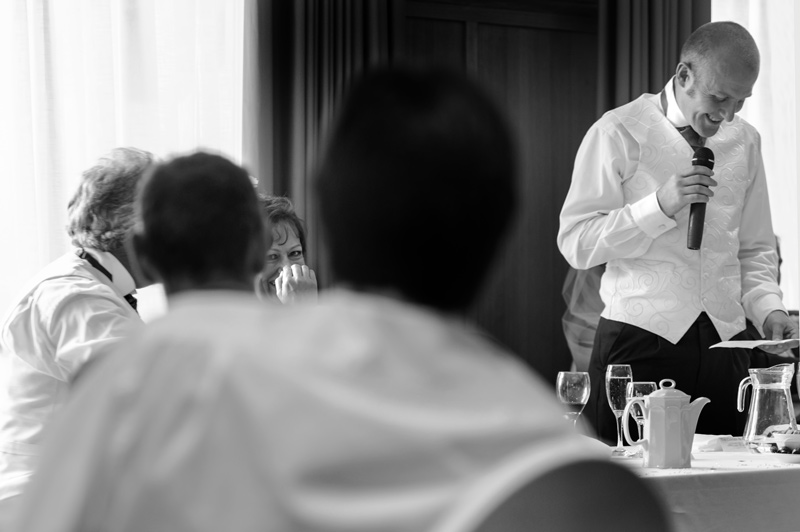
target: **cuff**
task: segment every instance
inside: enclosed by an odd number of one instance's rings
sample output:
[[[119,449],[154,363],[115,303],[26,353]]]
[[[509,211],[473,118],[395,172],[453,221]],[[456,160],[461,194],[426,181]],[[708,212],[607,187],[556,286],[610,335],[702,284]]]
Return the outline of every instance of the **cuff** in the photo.
[[[664,214],[660,207],[656,196],[656,192],[654,192],[635,203],[631,205],[631,213],[635,222],[642,230],[645,234],[654,239],[666,232],[677,226],[676,221]]]
[[[772,312],[776,310],[782,311],[788,315],[788,313],[783,304],[780,296],[773,294],[767,294],[755,301],[752,305],[751,311],[753,316],[753,323],[761,336],[764,337],[763,327],[766,317]]]

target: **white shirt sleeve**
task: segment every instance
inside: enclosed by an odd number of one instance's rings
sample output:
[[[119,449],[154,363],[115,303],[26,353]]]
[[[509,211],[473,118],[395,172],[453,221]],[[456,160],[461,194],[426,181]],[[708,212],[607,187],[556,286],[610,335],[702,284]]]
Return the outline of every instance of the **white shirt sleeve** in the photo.
[[[777,283],[778,258],[775,246],[776,242],[771,220],[771,215],[766,178],[761,151],[761,138],[757,136],[756,142],[751,145],[753,151],[750,155],[750,160],[754,162],[755,175],[752,183],[745,197],[740,226],[739,238],[740,244],[738,255],[741,267],[742,301],[747,317],[751,319],[759,332],[763,334],[762,326],[768,314],[775,310],[786,311],[782,301],[782,293]]]
[[[53,315],[51,337],[56,343],[54,352],[55,361],[67,377],[71,378],[81,366],[100,351],[106,349],[129,334],[132,323],[131,313],[115,302],[108,299],[82,295],[65,302],[69,306]]]
[[[638,146],[633,139],[625,139],[622,132],[604,128],[601,122],[591,128],[585,137],[577,154],[570,188],[561,212],[558,239],[559,249],[571,266],[577,269],[587,269],[614,259],[639,257],[645,253],[655,238],[676,226],[676,222],[661,211],[655,192],[632,204],[625,204],[622,183],[632,176],[638,159]]]

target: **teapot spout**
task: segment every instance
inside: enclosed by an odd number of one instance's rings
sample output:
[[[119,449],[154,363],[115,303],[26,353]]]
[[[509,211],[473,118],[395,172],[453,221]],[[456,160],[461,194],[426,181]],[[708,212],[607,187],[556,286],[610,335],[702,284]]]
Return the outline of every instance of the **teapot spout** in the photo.
[[[710,399],[704,397],[700,397],[693,401],[689,406],[689,415],[687,420],[689,424],[688,428],[690,434],[694,434],[700,414],[703,408],[706,404],[710,403]]]

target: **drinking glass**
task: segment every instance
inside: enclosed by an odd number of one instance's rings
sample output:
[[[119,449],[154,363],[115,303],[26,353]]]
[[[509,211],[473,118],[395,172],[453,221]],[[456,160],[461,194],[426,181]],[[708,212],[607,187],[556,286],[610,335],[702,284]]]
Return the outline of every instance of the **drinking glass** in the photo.
[[[657,390],[657,386],[655,382],[643,381],[633,381],[626,384],[626,402],[635,397],[644,397]],[[642,439],[642,433],[644,422],[644,413],[640,404],[636,403],[631,409],[631,413],[637,424],[638,439]]]
[[[605,377],[606,391],[608,402],[615,416],[617,432],[617,443],[616,447],[612,452],[612,456],[628,456],[624,448],[623,449],[621,419],[622,413],[626,405],[626,387],[629,382],[632,382],[632,370],[629,364],[609,364],[607,368]]]
[[[556,385],[557,396],[566,409],[565,418],[573,422],[573,427],[575,427],[578,419],[589,398],[591,388],[589,374],[585,372],[562,371],[558,373]]]

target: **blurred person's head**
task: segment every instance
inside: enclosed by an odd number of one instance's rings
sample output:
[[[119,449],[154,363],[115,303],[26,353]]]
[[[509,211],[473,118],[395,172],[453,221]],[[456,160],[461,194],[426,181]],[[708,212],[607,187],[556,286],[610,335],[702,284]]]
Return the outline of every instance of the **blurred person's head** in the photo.
[[[139,264],[147,275],[163,283],[167,294],[194,289],[217,289],[252,290],[254,277],[263,268],[265,249],[264,225],[260,213],[255,191],[245,170],[221,156],[199,152],[191,155],[178,157],[156,166],[143,180],[137,205],[139,220],[134,237],[134,244]]]
[[[443,70],[396,70],[375,71],[357,83],[345,102],[316,177],[315,188],[334,281],[362,290],[394,294],[407,300],[446,311],[464,310],[473,300],[489,268],[514,209],[514,176],[515,158],[509,129],[495,106],[475,84],[460,75]]]
[[[711,137],[717,132],[723,120],[730,122],[743,106],[746,99],[750,97],[759,73],[760,57],[756,43],[747,30],[735,22],[713,22],[705,24],[692,33],[682,47],[679,64],[676,70],[675,96],[679,107],[694,130],[703,137]]]
[[[274,296],[275,294],[275,281],[284,266],[299,265],[305,265],[306,241],[306,235],[303,222],[296,213],[290,200],[285,197],[260,194],[258,198],[262,215],[266,223],[266,227],[271,231],[271,235],[267,235],[267,241],[271,241],[268,247],[262,281],[266,285],[262,288]]]
[[[94,166],[83,172],[80,184],[74,195],[68,204],[68,216],[67,231],[74,246],[85,248],[90,248],[111,253],[118,258],[125,268],[134,276],[137,286],[146,284],[131,267],[125,249],[125,244],[131,237],[134,225],[134,203],[139,182],[148,169],[155,163],[153,155],[145,151],[134,148],[116,148],[100,159]]]

